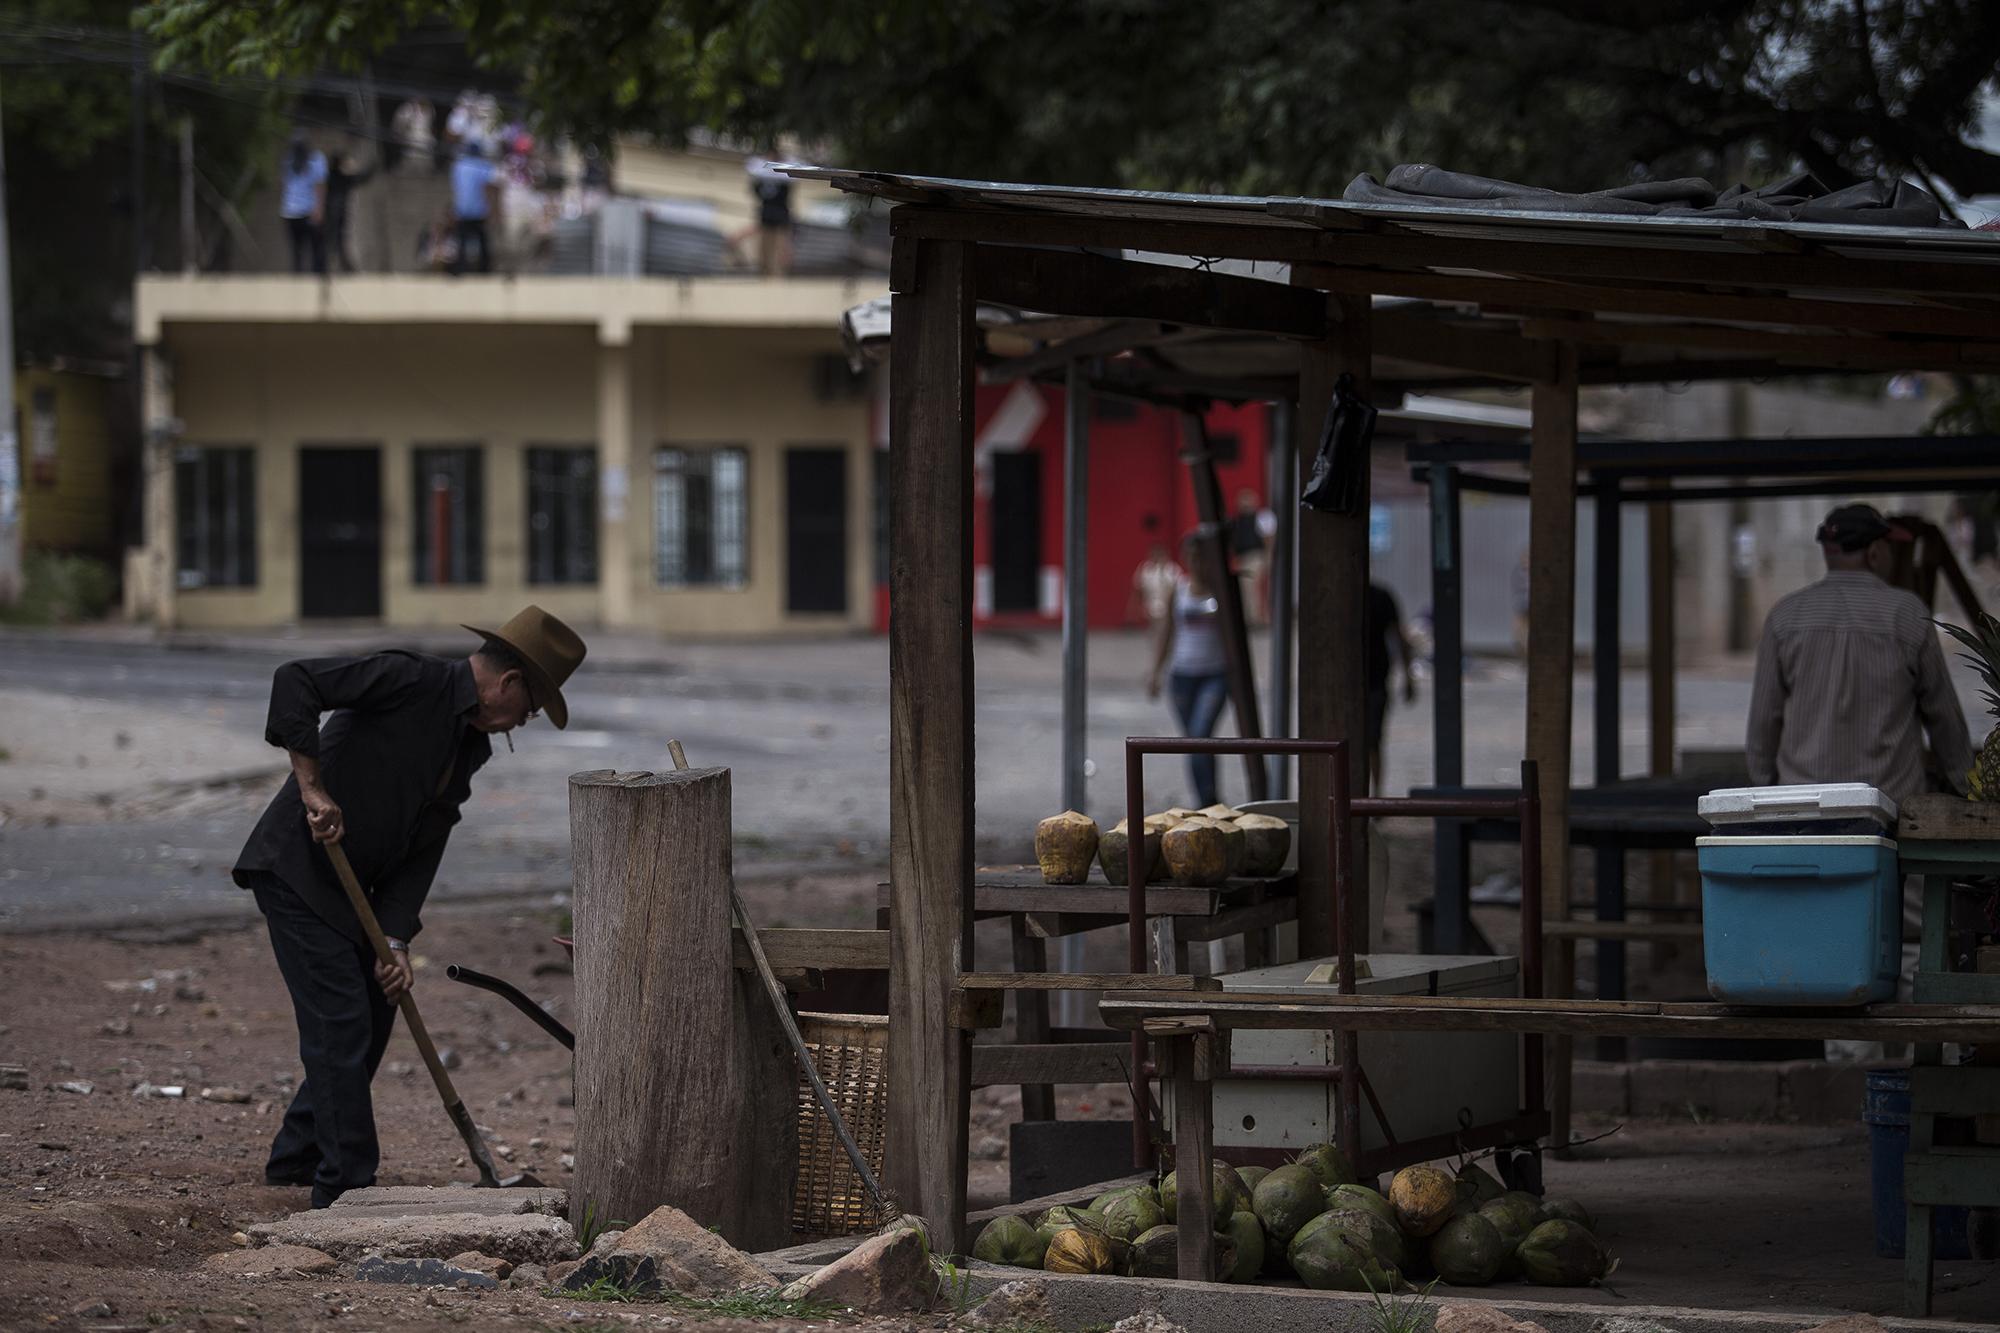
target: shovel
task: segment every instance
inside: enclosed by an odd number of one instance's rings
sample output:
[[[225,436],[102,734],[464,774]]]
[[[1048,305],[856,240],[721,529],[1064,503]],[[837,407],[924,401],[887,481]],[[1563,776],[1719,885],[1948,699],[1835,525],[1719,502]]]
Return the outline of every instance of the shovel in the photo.
[[[539,1187],[542,1182],[525,1172],[504,1179],[498,1178],[486,1145],[445,1070],[418,1011],[412,992],[405,990],[397,1003],[406,1025],[425,1062],[450,1119],[463,1140],[479,1174],[477,1187]],[[392,953],[370,905],[339,843],[323,844],[338,877],[379,961],[388,966],[392,961]]]

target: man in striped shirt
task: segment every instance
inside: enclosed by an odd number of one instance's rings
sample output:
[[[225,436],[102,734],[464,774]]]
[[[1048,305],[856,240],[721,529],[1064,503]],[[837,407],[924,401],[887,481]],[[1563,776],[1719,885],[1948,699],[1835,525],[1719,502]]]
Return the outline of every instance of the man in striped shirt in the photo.
[[[1960,786],[1973,759],[1969,733],[1930,615],[1919,599],[1878,576],[1890,567],[1890,541],[1909,541],[1909,534],[1891,526],[1873,506],[1853,504],[1834,509],[1817,532],[1828,571],[1824,579],[1781,599],[1767,616],[1760,645],[1747,734],[1748,773],[1754,785],[1864,781],[1900,802],[1926,789],[1925,732],[1943,775]]]

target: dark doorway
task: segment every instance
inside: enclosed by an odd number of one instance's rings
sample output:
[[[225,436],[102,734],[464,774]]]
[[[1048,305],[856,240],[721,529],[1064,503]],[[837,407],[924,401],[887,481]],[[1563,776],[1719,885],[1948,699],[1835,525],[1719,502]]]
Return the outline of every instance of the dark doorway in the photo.
[[[1034,613],[1040,610],[1041,530],[1041,454],[1030,451],[996,451],[993,456],[992,524],[993,610],[997,613]]]
[[[848,506],[846,450],[838,448],[800,447],[786,450],[787,611],[794,613],[844,613],[848,610],[847,521]]]
[[[305,447],[299,453],[300,613],[302,617],[375,618],[381,615],[381,546],[380,449],[371,447]]]

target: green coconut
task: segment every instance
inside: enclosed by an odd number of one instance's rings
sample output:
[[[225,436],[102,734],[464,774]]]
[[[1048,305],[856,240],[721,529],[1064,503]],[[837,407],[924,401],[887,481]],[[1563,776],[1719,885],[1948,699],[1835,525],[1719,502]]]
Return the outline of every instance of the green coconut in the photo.
[[[1344,1184],[1334,1188],[1328,1195],[1328,1209],[1349,1209],[1366,1211],[1374,1214],[1392,1226],[1397,1224],[1395,1212],[1385,1197],[1373,1189],[1361,1184]]]
[[[1550,1286],[1583,1286],[1597,1282],[1613,1270],[1615,1263],[1590,1231],[1575,1222],[1558,1219],[1544,1222],[1537,1226],[1521,1244],[1517,1254],[1523,1273],[1533,1283]]]
[[[1328,1196],[1326,1187],[1308,1166],[1293,1164],[1272,1170],[1259,1183],[1252,1197],[1252,1209],[1272,1242],[1280,1248],[1286,1247],[1305,1224],[1326,1211]]]
[[[1007,1215],[995,1219],[982,1230],[972,1250],[972,1258],[986,1263],[1035,1269],[1041,1268],[1048,1241],[1025,1220],[1017,1216]]]
[[[1324,1213],[1310,1220],[1293,1236],[1286,1252],[1291,1266],[1308,1287],[1324,1290],[1388,1292],[1400,1283],[1399,1271],[1392,1265],[1385,1265],[1375,1253],[1365,1224],[1374,1220],[1370,1214],[1355,1212]]]
[[[1334,1220],[1326,1225],[1338,1225],[1351,1233],[1365,1238],[1372,1252],[1381,1263],[1401,1269],[1407,1264],[1412,1247],[1395,1225],[1369,1210],[1333,1207],[1324,1216]]]
[[[1481,1205],[1477,1213],[1495,1226],[1510,1245],[1517,1246],[1542,1220],[1540,1208],[1518,1197],[1503,1196]]]
[[[1318,1144],[1305,1149],[1295,1158],[1295,1162],[1312,1170],[1328,1190],[1343,1184],[1357,1183],[1357,1176],[1346,1154],[1330,1144]]]
[[[1239,1177],[1243,1184],[1247,1193],[1254,1194],[1255,1187],[1264,1177],[1270,1173],[1271,1167],[1253,1166],[1239,1166],[1235,1168]]]
[[[1262,1270],[1265,1262],[1266,1240],[1261,1224],[1252,1211],[1245,1209],[1233,1214],[1222,1227],[1234,1247],[1234,1264],[1228,1271],[1218,1271],[1223,1280],[1235,1283],[1253,1283]]]
[[[1149,1192],[1125,1194],[1110,1200],[1099,1214],[1105,1233],[1114,1240],[1130,1242],[1142,1233],[1166,1224],[1164,1211]]]
[[[1065,1205],[1058,1205],[1045,1210],[1036,1220],[1034,1228],[1041,1237],[1045,1245],[1052,1240],[1056,1233],[1065,1229],[1082,1227],[1094,1232],[1101,1229],[1099,1221],[1084,1208]]]
[[[1116,1188],[1098,1196],[1089,1203],[1087,1212],[1101,1216],[1109,1204],[1119,1199],[1139,1195],[1151,1198],[1156,1204],[1159,1200],[1149,1184],[1136,1183]]]
[[[1577,1201],[1566,1199],[1548,1199],[1543,1202],[1542,1213],[1545,1220],[1562,1220],[1571,1222],[1595,1233],[1596,1227],[1592,1215]]]
[[[1502,1183],[1476,1163],[1468,1162],[1457,1171],[1457,1178],[1462,1190],[1469,1188],[1475,1206],[1482,1205],[1487,1202],[1503,1196],[1507,1191]]]
[[[1218,1227],[1235,1212],[1249,1205],[1250,1196],[1235,1168],[1224,1162],[1212,1162],[1212,1224]],[[1169,1173],[1160,1188],[1160,1199],[1167,1222],[1178,1222],[1177,1172]]]
[[[1178,1230],[1175,1226],[1159,1225],[1148,1230],[1134,1239],[1129,1253],[1127,1272],[1133,1277],[1178,1278]]]
[[[1510,1248],[1497,1227],[1490,1221],[1476,1213],[1466,1213],[1449,1219],[1430,1240],[1428,1256],[1433,1267],[1442,1280],[1453,1286],[1485,1286],[1499,1275]]]
[[[1543,1208],[1543,1200],[1537,1195],[1525,1191],[1513,1190],[1502,1194],[1501,1198],[1513,1201],[1520,1206],[1533,1209],[1537,1220],[1547,1220]]]

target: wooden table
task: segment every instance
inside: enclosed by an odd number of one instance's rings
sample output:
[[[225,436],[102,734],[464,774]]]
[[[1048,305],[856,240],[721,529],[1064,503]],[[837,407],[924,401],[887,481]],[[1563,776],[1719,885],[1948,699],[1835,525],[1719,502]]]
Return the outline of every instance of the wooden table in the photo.
[[[1013,967],[1020,973],[1047,973],[1047,940],[1128,923],[1128,888],[1103,881],[1100,868],[1093,866],[1090,880],[1080,885],[1047,885],[1037,865],[982,866],[975,871],[973,910],[975,920],[1005,918],[1010,926]],[[1297,919],[1296,875],[1288,873],[1272,877],[1236,877],[1216,886],[1147,885],[1146,918],[1164,926],[1169,938],[1173,972],[1191,973],[1190,945],[1241,937],[1247,968],[1272,962],[1276,929]],[[975,1047],[973,1059],[973,1085],[1020,1083],[1024,1120],[1053,1120],[1055,1083],[1123,1081],[1129,1061],[1126,1042],[1052,1043],[1047,990],[1015,990],[1015,1047]],[[878,914],[887,914],[889,885],[878,884]]]
[[[1933,1291],[1933,1208],[1940,1206],[2000,1207],[2000,1146],[1971,1142],[1947,1145],[1938,1143],[1938,1124],[2000,1111],[2000,1065],[1943,1065],[1940,1037],[1918,1043],[1911,1075],[1910,1138],[1904,1176],[1906,1206],[1905,1309],[1912,1316],[1930,1315]],[[1953,880],[2000,874],[2000,805],[1972,803],[1946,796],[1924,794],[1904,803],[1898,828],[1899,868],[1904,876],[1917,875],[1923,879],[1923,925],[1913,992],[1919,1002],[2000,1005],[2000,976],[1952,971],[1948,944],[1950,904]]]
[[[2000,1043],[2000,1004],[1881,1004],[1853,1010],[1751,1009],[1714,1004],[1467,997],[1341,995],[1318,992],[1244,993],[1131,991],[1105,995],[1099,1011],[1112,1028],[1142,1033],[1153,1040],[1162,1077],[1174,1080],[1179,1277],[1211,1281],[1213,1265],[1211,1176],[1213,1081],[1229,1064],[1229,1034],[1236,1029],[1501,1031],[1577,1037],[1675,1035]]]

